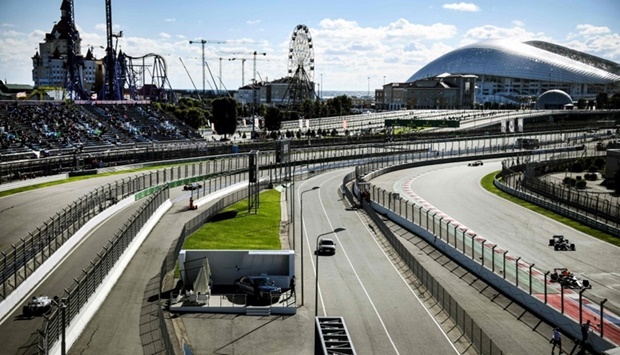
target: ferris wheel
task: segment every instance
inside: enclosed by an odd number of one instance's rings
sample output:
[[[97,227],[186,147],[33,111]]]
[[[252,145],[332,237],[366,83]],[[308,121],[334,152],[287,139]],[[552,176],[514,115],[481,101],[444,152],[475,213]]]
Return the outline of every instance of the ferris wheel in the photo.
[[[314,53],[312,37],[308,28],[306,25],[297,25],[291,37],[288,60],[288,72],[291,82],[289,89],[289,95],[285,95],[288,100],[294,103],[302,101],[307,98],[313,98],[314,94]]]

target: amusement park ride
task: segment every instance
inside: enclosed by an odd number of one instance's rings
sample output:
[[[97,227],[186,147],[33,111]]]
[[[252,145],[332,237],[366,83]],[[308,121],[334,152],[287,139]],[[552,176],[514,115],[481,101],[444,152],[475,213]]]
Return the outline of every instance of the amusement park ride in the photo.
[[[122,37],[122,31],[116,34],[112,32],[112,17],[111,0],[105,0],[106,14],[106,55],[103,59],[104,75],[104,82],[96,96],[100,100],[123,100],[128,98],[132,100],[145,99],[159,101],[174,101],[174,95],[167,77],[167,65],[165,59],[160,55],[151,53],[138,57],[129,56],[121,51],[117,51],[118,39]],[[73,0],[68,0],[71,21],[67,54],[67,68],[64,87],[67,98],[87,100],[93,98],[82,86],[81,69],[85,64],[80,62],[76,49],[77,32],[75,25]],[[113,47],[114,37],[117,41]]]
[[[296,26],[291,38],[289,49],[288,64],[288,75],[290,79],[290,84],[282,99],[283,103],[292,104],[294,105],[300,103],[307,98],[313,99],[317,96],[314,87],[314,53],[312,37],[307,26],[301,24]]]
[[[78,100],[128,100],[176,101],[167,76],[167,63],[162,56],[152,53],[137,57],[131,56],[118,49],[118,41],[123,35],[122,31],[118,33],[112,33],[112,11],[111,0],[105,0],[106,18],[106,39],[105,56],[102,60],[103,78],[96,87],[96,94],[93,94],[84,88],[82,74],[85,62],[76,47],[79,40],[79,35],[75,25],[73,0],[65,0],[70,20],[66,67],[63,91],[63,98]],[[282,104],[296,105],[309,98],[317,98],[314,86],[314,55],[313,42],[308,27],[304,25],[297,25],[291,37],[288,59],[288,74],[289,84],[282,98]],[[202,88],[205,93],[205,68],[204,47],[206,43],[227,43],[226,41],[204,40],[189,41],[190,44],[198,44],[202,46],[203,83]],[[232,53],[252,56],[253,64],[253,84],[257,83],[256,78],[256,66],[257,56],[265,56],[265,53],[255,51],[250,53]],[[242,87],[244,83],[243,73],[246,57],[235,57],[228,60],[239,60],[242,64]],[[221,76],[221,61],[220,57],[220,82],[223,86]]]

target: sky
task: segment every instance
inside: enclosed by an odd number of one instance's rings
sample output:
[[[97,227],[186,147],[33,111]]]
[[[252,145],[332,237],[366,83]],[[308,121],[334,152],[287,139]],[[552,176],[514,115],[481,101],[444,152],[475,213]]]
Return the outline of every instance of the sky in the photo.
[[[170,86],[174,89],[191,89],[195,86],[202,90],[202,45],[188,42],[205,40],[206,90],[214,87],[209,73],[210,69],[219,87],[220,77],[225,89],[234,90],[252,80],[254,63],[258,80],[269,81],[287,76],[289,51],[292,35],[297,25],[307,25],[313,42],[314,78],[318,91],[373,91],[385,83],[405,81],[418,70],[436,58],[462,46],[492,38],[508,38],[519,41],[544,40],[620,63],[620,0],[479,0],[471,2],[458,2],[435,0],[328,1],[324,0],[302,1],[265,0],[259,1],[233,0],[222,1],[194,0],[112,0],[113,33],[123,32],[117,46],[132,58],[154,53],[165,59]],[[32,57],[60,17],[61,0],[0,0],[0,79],[10,84],[32,84]],[[75,20],[82,42],[82,54],[91,46],[97,59],[103,57],[106,37],[104,0],[74,0]],[[266,54],[253,61],[253,52]]]

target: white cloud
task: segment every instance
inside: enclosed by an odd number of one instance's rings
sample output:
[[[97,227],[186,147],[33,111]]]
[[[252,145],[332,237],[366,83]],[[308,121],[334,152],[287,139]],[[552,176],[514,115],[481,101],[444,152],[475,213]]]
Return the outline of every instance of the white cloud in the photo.
[[[338,82],[342,85],[367,81],[367,77],[371,76],[371,87],[381,86],[385,75],[388,82],[395,82],[404,81],[418,69],[433,59],[445,53],[453,48],[440,41],[449,40],[457,36],[457,28],[453,25],[438,23],[427,25],[413,23],[405,19],[399,19],[380,27],[362,27],[357,22],[344,19],[323,19],[317,29],[311,27],[310,31],[315,43],[315,59],[317,71],[327,71],[324,76],[330,79],[325,85],[325,90],[344,90],[348,87],[333,88],[328,83]]]
[[[518,27],[524,27],[525,25],[525,23],[523,21],[519,20],[514,20],[513,19],[512,24]]]
[[[176,22],[176,18],[166,18],[165,20],[164,18],[164,22]]]
[[[258,24],[262,21],[258,20],[249,20],[245,22],[247,23],[245,24],[253,25]]]
[[[167,33],[163,32],[162,32],[158,34],[160,35],[159,36],[162,38],[167,39],[171,38],[171,35]]]
[[[604,26],[596,26],[588,24],[580,24],[576,26],[577,30],[579,30],[579,35],[587,37],[590,36],[609,33],[611,32],[609,28]]]
[[[4,23],[0,26],[3,27],[14,27],[14,24],[6,23]]]
[[[472,12],[476,12],[480,11],[480,8],[476,5],[472,3],[467,3],[461,2],[459,3],[455,3],[445,4],[442,6],[445,10],[446,9],[457,11]]]
[[[470,28],[464,35],[460,45],[463,45],[478,41],[490,39],[505,38],[520,41],[524,41],[536,39],[546,41],[550,41],[550,38],[541,32],[537,33],[530,32],[521,27],[504,28],[490,25],[485,25],[485,26]]]

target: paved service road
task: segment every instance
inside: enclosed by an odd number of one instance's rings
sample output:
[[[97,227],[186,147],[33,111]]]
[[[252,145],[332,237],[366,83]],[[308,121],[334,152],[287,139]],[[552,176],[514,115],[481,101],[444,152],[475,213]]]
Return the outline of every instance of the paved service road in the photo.
[[[315,243],[319,235],[335,238],[338,250],[334,256],[321,256],[319,263],[320,290],[318,314],[344,317],[352,341],[358,354],[405,354],[419,348],[421,353],[438,353],[443,354],[458,353],[408,285],[375,240],[374,235],[355,210],[351,210],[344,202],[339,188],[343,178],[351,169],[324,173],[308,180],[295,183],[297,222],[301,218],[300,193],[315,186],[320,186],[320,190],[303,193],[303,210],[306,232],[303,240],[305,278],[301,279],[301,232],[296,234],[297,257],[298,305],[301,304],[303,282],[303,306],[299,307],[297,315],[290,317],[257,317],[216,315],[181,315],[178,322],[188,334],[188,342],[194,353],[243,353],[314,354]],[[338,228],[345,228],[337,233],[328,234]]]
[[[319,316],[343,316],[351,337],[359,354],[391,354],[407,353],[412,349],[417,349],[422,353],[439,353],[443,354],[458,353],[442,330],[383,251],[374,234],[356,211],[345,209],[338,189],[342,182],[343,173],[328,173],[319,178],[301,183],[299,189],[311,187],[317,183],[320,188],[315,196],[310,193],[306,194],[303,219],[306,225],[305,244],[310,255],[315,248],[317,236],[339,228],[345,229],[331,235],[337,243],[337,253],[333,256],[319,257]]]

